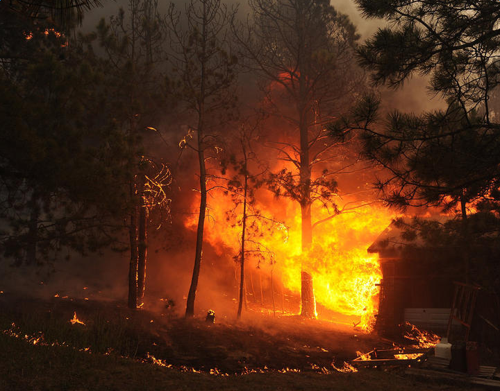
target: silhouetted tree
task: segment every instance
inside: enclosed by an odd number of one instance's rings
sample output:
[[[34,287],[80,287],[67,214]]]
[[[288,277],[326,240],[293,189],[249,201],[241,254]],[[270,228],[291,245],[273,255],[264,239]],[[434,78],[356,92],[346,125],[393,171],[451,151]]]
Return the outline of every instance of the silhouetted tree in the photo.
[[[327,137],[324,125],[340,114],[356,95],[364,78],[354,61],[354,50],[358,36],[353,25],[345,15],[339,13],[325,1],[313,0],[251,0],[250,4],[253,14],[247,27],[236,27],[235,31],[250,68],[262,76],[265,81],[265,110],[268,114],[276,116],[289,130],[281,139],[271,139],[271,145],[282,160],[291,164],[286,168],[271,175],[270,187],[277,195],[289,197],[300,204],[302,220],[302,247],[305,252],[311,245],[313,238],[313,224],[311,208],[315,201],[320,201],[335,214],[336,208],[333,196],[337,189],[336,179],[324,164],[336,154],[332,151],[337,144]],[[315,318],[316,310],[312,276],[308,270],[307,260],[304,258],[302,274],[302,315]]]
[[[9,12],[13,15],[16,14],[22,17],[37,20],[46,19],[50,18],[59,25],[67,25],[77,21],[81,21],[85,12],[93,8],[101,5],[101,0],[37,0],[9,0],[0,2],[0,14]]]
[[[170,201],[164,195],[165,189],[170,183],[170,177],[164,165],[151,164],[150,151],[146,151],[143,142],[145,136],[154,137],[155,127],[165,110],[165,99],[160,88],[162,74],[165,70],[165,53],[163,21],[158,12],[158,2],[154,0],[130,0],[128,4],[128,13],[120,7],[118,15],[110,17],[108,24],[103,18],[97,27],[97,34],[101,45],[105,52],[103,68],[106,80],[104,84],[109,100],[107,104],[115,124],[122,133],[122,141],[128,150],[127,158],[130,169],[130,179],[120,185],[128,188],[125,209],[129,213],[128,222],[130,256],[129,275],[129,293],[128,304],[130,308],[136,308],[142,304],[145,286],[147,255],[147,228],[150,209]],[[160,198],[152,200],[146,192],[148,188],[162,194]],[[152,181],[153,176],[162,180]]]
[[[182,148],[189,148],[196,152],[199,166],[200,203],[193,273],[186,306],[186,317],[194,316],[194,307],[202,256],[203,234],[207,203],[207,182],[210,176],[207,172],[206,162],[210,150],[217,146],[216,134],[226,119],[221,119],[221,112],[227,116],[234,103],[233,87],[235,82],[235,72],[236,58],[231,55],[228,33],[228,26],[231,15],[236,11],[229,9],[218,0],[192,0],[186,5],[183,13],[177,10],[173,3],[169,8],[167,25],[170,31],[171,51],[169,58],[173,68],[173,76],[167,80],[168,91],[176,97],[182,108],[187,110],[193,119],[188,122],[189,134],[179,143]],[[192,144],[193,132],[197,138]]]
[[[221,185],[232,200],[233,206],[227,213],[229,220],[233,221],[236,226],[241,227],[240,250],[235,259],[240,265],[239,298],[238,302],[237,319],[241,318],[245,296],[245,271],[248,258],[257,260],[259,265],[270,258],[274,262],[272,250],[266,247],[260,238],[275,234],[280,229],[282,233],[287,234],[285,225],[269,215],[261,212],[256,199],[256,192],[265,184],[265,175],[268,171],[268,165],[260,159],[255,151],[255,146],[258,139],[258,126],[250,126],[247,119],[239,130],[232,135],[234,144],[225,159],[222,160],[223,181]]]
[[[110,154],[110,142],[116,134],[101,123],[98,88],[100,78],[92,54],[83,52],[78,44],[68,47],[66,36],[48,28],[41,22],[24,31],[25,20],[21,17],[19,33],[4,38],[11,43],[2,47],[12,53],[26,53],[26,56],[8,55],[9,60],[0,65],[0,90],[2,130],[0,148],[0,217],[1,221],[0,244],[3,255],[13,257],[20,263],[37,264],[53,260],[63,251],[75,250],[81,253],[93,251],[113,241],[113,225],[108,218],[115,215],[116,209],[112,206],[119,203],[119,194],[113,190],[114,181],[121,174],[112,172],[120,164],[108,159]]]
[[[396,111],[385,116],[381,114],[380,101],[376,94],[364,97],[350,115],[332,126],[332,133],[338,136],[357,128],[364,131],[366,157],[387,169],[386,174],[378,183],[388,204],[403,208],[410,206],[438,206],[448,210],[458,209],[462,220],[459,236],[464,250],[465,272],[468,277],[468,249],[464,247],[469,242],[468,207],[471,203],[484,204],[498,200],[497,190],[500,183],[500,157],[497,152],[500,145],[500,125],[497,120],[499,112],[491,103],[500,82],[498,62],[500,4],[495,1],[476,2],[456,1],[424,2],[389,1],[373,2],[357,0],[365,16],[385,18],[393,23],[388,27],[381,29],[359,49],[362,64],[373,71],[374,83],[397,87],[414,74],[428,75],[429,89],[449,103],[446,109],[420,114],[409,114]]]
[[[388,168],[392,175],[379,183],[389,203],[402,206],[413,205],[440,205],[449,208],[487,196],[497,187],[499,159],[496,151],[499,145],[498,108],[490,103],[500,81],[497,55],[499,30],[494,28],[499,16],[500,8],[497,2],[487,1],[480,4],[460,1],[416,2],[409,3],[402,1],[364,2],[357,1],[367,17],[384,17],[395,22],[394,26],[379,30],[359,51],[363,64],[372,70],[374,83],[398,86],[415,73],[429,74],[430,89],[448,101],[447,109],[418,115],[394,112],[384,119],[380,112],[380,100],[374,95],[364,97],[346,121],[340,121],[333,129],[337,135],[352,128],[365,129],[367,156]]]

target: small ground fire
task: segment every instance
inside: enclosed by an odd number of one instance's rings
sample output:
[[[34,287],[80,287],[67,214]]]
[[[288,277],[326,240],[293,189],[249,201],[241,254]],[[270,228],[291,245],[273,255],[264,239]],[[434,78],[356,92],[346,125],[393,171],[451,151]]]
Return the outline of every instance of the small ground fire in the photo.
[[[76,313],[75,311],[73,317],[70,321],[70,323],[74,325],[77,324],[84,325],[86,324],[79,319],[78,318]]]

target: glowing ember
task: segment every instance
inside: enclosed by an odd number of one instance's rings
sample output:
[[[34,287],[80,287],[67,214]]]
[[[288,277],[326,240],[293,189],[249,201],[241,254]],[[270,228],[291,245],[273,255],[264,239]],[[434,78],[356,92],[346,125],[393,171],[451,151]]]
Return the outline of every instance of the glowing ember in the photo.
[[[423,353],[412,353],[410,354],[395,354],[394,357],[399,360],[413,360],[423,356]]]
[[[343,366],[339,368],[334,365],[334,363],[331,364],[334,369],[339,372],[346,373],[353,373],[358,372],[358,369],[346,362],[344,362]]]
[[[366,361],[371,360],[370,353],[363,353],[359,351],[356,352],[356,353],[359,359],[363,361]]]
[[[167,364],[164,360],[158,359],[152,355],[148,353],[146,353],[146,356],[148,360],[155,365],[162,366],[162,367],[171,368],[172,366],[171,364]]]
[[[219,376],[229,376],[229,374],[222,372],[217,368],[211,368],[209,372],[210,375]]]
[[[19,330],[15,324],[16,323],[12,323],[10,328],[6,330],[2,330],[2,333],[8,336],[25,340],[26,341],[31,344],[36,345],[43,345],[47,346],[47,345],[44,341],[44,336],[42,332],[37,333],[37,335],[30,335],[24,334]]]
[[[280,373],[298,373],[302,372],[299,370],[301,369],[291,368],[285,367],[287,368],[284,368],[280,370],[277,371]]]
[[[393,215],[384,208],[373,205],[367,205],[347,213],[342,213],[332,218],[326,208],[313,208],[314,221],[324,221],[314,227],[312,247],[306,252],[302,252],[301,235],[301,212],[296,202],[283,197],[278,199],[265,194],[259,198],[255,206],[266,219],[265,222],[255,218],[247,224],[253,224],[255,238],[248,241],[246,260],[247,270],[258,270],[269,290],[273,283],[283,284],[284,288],[298,295],[301,288],[301,269],[313,274],[316,302],[333,313],[326,315],[330,319],[337,317],[348,324],[354,324],[364,330],[371,330],[378,308],[379,283],[382,277],[378,257],[367,253],[367,249],[381,232],[389,225]],[[240,216],[241,211],[237,208],[235,217],[228,216],[227,212],[234,207],[230,197],[221,190],[214,189],[211,193],[205,232],[205,238],[220,254],[227,253],[227,248],[231,249],[234,255],[239,254],[241,233]],[[197,215],[188,216],[185,224],[189,229],[196,230]],[[299,313],[299,308],[288,308],[292,312]],[[198,201],[194,200],[193,205],[198,205]]]
[[[408,322],[405,322],[405,326],[411,330],[407,331],[404,336],[407,339],[417,342],[417,346],[420,348],[430,348],[435,346],[439,342],[440,338],[439,336],[433,333],[429,332],[425,330],[420,330],[414,325]]]
[[[74,316],[73,317],[70,321],[72,325],[78,324],[85,325],[85,323],[79,320],[77,316],[76,312],[74,312]]]

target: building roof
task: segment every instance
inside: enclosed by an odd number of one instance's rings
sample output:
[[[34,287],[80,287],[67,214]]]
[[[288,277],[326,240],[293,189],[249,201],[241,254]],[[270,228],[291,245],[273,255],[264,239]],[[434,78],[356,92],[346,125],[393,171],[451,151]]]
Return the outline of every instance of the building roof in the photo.
[[[423,248],[429,248],[429,245],[420,235],[416,234],[412,235],[410,231],[414,225],[415,220],[408,218],[400,218],[396,220],[393,220],[389,226],[382,232],[368,249],[367,248],[368,253],[379,253],[382,258],[398,258],[402,256],[403,250]],[[449,216],[435,216],[433,217],[419,218],[418,221],[430,222],[434,222],[442,224],[451,219]]]

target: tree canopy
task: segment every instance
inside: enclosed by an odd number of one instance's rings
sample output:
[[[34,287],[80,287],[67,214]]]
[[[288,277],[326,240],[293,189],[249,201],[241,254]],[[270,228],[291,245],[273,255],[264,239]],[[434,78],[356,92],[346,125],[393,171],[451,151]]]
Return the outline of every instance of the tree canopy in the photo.
[[[474,2],[466,1],[369,1],[356,1],[366,17],[383,18],[389,21],[389,26],[380,30],[359,49],[360,63],[372,71],[372,79],[375,85],[402,86],[410,77],[423,76],[429,81],[429,91],[447,102],[447,109],[418,114],[395,111],[383,116],[380,101],[376,94],[363,98],[350,116],[331,127],[336,134],[355,128],[365,130],[366,155],[386,168],[391,172],[378,183],[389,204],[405,207],[409,205],[440,205],[446,208],[494,197],[498,186],[500,161],[497,152],[500,141],[498,117],[499,112],[493,98],[497,92],[500,80],[498,51],[500,44],[498,24],[500,5],[495,1]]]
[[[0,13],[7,12],[15,13],[23,17],[35,20],[49,18],[61,25],[68,25],[75,21],[81,21],[83,17],[84,12],[93,8],[101,5],[101,0],[26,0],[22,1],[16,0],[9,1],[0,2]]]

